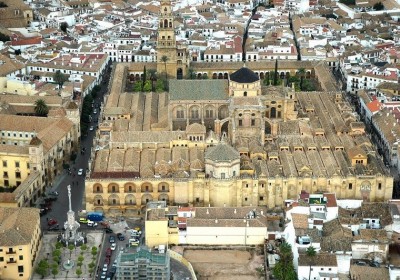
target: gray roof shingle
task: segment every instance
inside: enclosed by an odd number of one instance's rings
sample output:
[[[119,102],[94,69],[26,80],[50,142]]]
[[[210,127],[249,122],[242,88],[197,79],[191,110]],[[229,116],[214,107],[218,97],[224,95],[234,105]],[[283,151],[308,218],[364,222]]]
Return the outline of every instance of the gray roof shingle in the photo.
[[[224,100],[228,99],[227,93],[228,93],[228,80],[170,80],[169,84],[170,100]]]

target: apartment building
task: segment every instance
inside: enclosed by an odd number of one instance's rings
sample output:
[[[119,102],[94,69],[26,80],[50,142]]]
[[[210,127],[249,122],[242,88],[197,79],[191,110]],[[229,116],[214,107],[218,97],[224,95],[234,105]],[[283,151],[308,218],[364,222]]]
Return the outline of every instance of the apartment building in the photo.
[[[33,273],[33,266],[40,248],[41,242],[41,235],[39,210],[34,208],[16,208],[0,207],[0,230],[0,279],[19,279],[26,280],[30,279]]]

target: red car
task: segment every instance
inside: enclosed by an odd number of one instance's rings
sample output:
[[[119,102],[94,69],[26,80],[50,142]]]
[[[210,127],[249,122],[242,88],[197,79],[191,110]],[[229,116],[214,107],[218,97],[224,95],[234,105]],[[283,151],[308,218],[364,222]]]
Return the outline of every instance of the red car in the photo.
[[[53,225],[58,224],[57,220],[53,219],[49,219],[48,222],[48,226],[52,226]]]
[[[105,260],[105,264],[109,265],[111,261],[110,258],[111,257],[106,257]]]
[[[112,252],[111,248],[107,248],[106,251],[106,257],[111,257]]]

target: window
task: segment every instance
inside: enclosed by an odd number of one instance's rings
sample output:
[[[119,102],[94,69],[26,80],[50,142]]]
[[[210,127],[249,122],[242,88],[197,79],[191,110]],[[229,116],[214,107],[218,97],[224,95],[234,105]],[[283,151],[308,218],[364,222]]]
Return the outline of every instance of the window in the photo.
[[[264,197],[262,196],[260,196],[259,200],[262,201],[264,200]]]
[[[23,255],[20,255],[19,258],[19,260],[23,260]]]
[[[225,173],[221,173],[221,179],[225,179]]]
[[[3,262],[4,261],[4,257],[0,257],[0,262]]]
[[[8,172],[4,171],[3,173],[3,177],[8,178]]]
[[[206,118],[213,118],[213,110],[209,109],[207,110],[206,111]]]
[[[255,126],[255,119],[251,119],[251,126]]]
[[[244,97],[248,96],[247,95],[247,91],[244,92]]]
[[[21,264],[21,266],[18,266],[18,271],[19,273],[23,273],[24,272],[24,268]]]
[[[239,126],[242,126],[242,120],[239,120]]]
[[[352,190],[352,183],[349,183],[349,187],[348,185],[349,190]]]
[[[179,118],[184,118],[184,111],[182,110],[177,110],[176,113],[176,117]]]
[[[7,167],[7,161],[3,160],[3,167]]]
[[[247,201],[248,199],[246,196],[244,200]]]
[[[382,183],[378,183],[378,190],[381,190],[382,186]]]
[[[16,179],[17,178],[21,178],[21,172],[15,172]]]
[[[4,184],[7,188],[9,185],[9,180],[4,180]]]

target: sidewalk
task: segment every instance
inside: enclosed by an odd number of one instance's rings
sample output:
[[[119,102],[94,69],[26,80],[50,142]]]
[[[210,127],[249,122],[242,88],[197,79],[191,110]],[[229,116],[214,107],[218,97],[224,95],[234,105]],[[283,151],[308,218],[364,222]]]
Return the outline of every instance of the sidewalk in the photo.
[[[103,232],[99,231],[93,231],[87,233],[87,242],[88,249],[82,252],[82,256],[84,257],[83,264],[81,268],[82,273],[79,277],[75,274],[78,267],[76,264],[80,255],[82,250],[79,247],[71,251],[67,248],[64,247],[60,249],[61,251],[61,261],[58,267],[58,273],[55,277],[51,274],[46,277],[42,278],[39,274],[33,273],[31,280],[48,279],[69,279],[71,280],[94,279],[95,274],[96,270],[94,270],[94,274],[90,275],[89,270],[89,265],[92,261],[91,247],[97,247],[98,249],[97,258],[94,262],[97,264],[98,257],[101,252],[101,245],[103,237]],[[52,253],[55,249],[55,245],[57,241],[58,233],[50,233],[48,234],[44,234],[42,240],[42,246],[40,251],[38,255],[38,259],[36,264],[43,259],[47,259],[51,267],[54,263]],[[63,263],[69,259],[71,254],[71,260],[75,262],[75,266],[69,270],[65,270],[63,267]],[[49,270],[51,273],[51,268]]]

